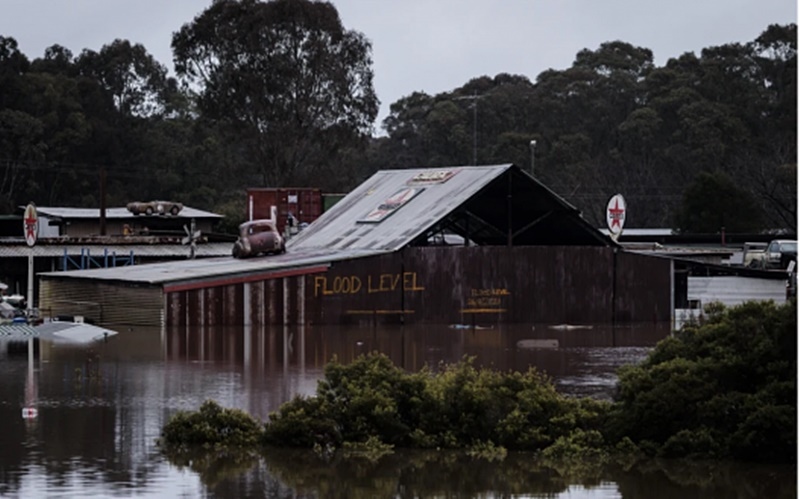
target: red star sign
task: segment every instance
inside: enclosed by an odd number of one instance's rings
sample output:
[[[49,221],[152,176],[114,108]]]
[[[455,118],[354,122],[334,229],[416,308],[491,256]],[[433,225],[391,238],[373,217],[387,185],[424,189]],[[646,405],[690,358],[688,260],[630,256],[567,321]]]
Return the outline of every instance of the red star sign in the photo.
[[[36,225],[37,219],[32,217],[25,218],[26,233],[26,237],[35,237]]]
[[[609,207],[608,210],[610,217],[612,221],[611,226],[612,230],[615,226],[621,228],[621,221],[624,214],[624,208],[619,208],[619,201],[615,199],[614,208]]]

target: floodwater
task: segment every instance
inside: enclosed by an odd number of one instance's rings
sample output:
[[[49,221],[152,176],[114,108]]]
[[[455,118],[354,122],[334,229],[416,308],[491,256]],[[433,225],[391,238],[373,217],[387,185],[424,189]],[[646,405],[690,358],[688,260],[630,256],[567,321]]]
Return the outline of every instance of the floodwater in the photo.
[[[690,498],[796,497],[795,468],[673,462],[649,462],[626,467],[586,465],[576,470],[544,467],[529,455],[510,453],[504,460],[491,462],[446,452],[398,452],[374,462],[366,460],[322,460],[309,451],[271,450],[261,455],[201,455],[171,459],[161,453],[155,441],[171,415],[178,410],[194,410],[210,398],[224,406],[240,408],[262,419],[296,394],[312,395],[326,362],[335,357],[346,363],[363,353],[380,350],[408,371],[474,356],[476,364],[503,370],[527,370],[531,365],[548,373],[563,393],[609,399],[613,393],[617,367],[642,360],[668,329],[652,325],[610,328],[533,325],[492,327],[442,326],[354,328],[289,327],[165,330],[124,327],[105,341],[86,344],[7,338],[0,341],[0,497],[371,497]]]

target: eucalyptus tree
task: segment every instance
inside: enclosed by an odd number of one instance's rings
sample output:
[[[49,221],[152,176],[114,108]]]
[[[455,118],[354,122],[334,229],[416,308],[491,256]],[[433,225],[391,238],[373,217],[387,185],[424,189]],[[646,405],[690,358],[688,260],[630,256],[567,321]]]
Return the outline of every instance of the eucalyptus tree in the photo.
[[[762,226],[762,214],[754,198],[747,189],[739,185],[728,175],[720,171],[700,172],[684,192],[682,202],[676,213],[674,228],[683,233],[744,233],[757,232]]]
[[[197,93],[198,108],[201,118],[220,124],[230,132],[229,140],[245,153],[251,176],[243,181],[257,180],[268,186],[284,186],[291,183],[318,185],[322,172],[331,173],[329,165],[336,165],[338,157],[348,148],[361,146],[371,134],[373,122],[378,112],[378,100],[374,91],[370,42],[361,33],[345,29],[332,3],[303,0],[277,0],[266,2],[251,0],[217,0],[207,9],[173,35],[172,45],[176,72],[186,85]]]
[[[83,76],[95,80],[112,97],[115,108],[123,116],[144,118],[165,113],[168,84],[167,69],[150,55],[142,44],[132,44],[126,40],[117,39],[103,46],[99,52],[84,50],[75,62]]]

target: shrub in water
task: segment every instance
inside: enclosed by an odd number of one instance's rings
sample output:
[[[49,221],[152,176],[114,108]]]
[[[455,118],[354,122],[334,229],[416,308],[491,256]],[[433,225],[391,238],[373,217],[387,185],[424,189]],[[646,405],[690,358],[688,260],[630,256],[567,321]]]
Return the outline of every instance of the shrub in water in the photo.
[[[733,308],[716,310],[704,324],[692,326],[659,343],[647,360],[640,365],[621,368],[617,401],[609,416],[606,433],[611,442],[627,436],[646,452],[677,457],[693,456],[716,457],[775,462],[794,462],[796,458],[796,413],[797,325],[796,300],[780,306],[772,302],[750,302]]]
[[[205,401],[197,412],[180,411],[173,415],[163,429],[161,443],[167,446],[216,446],[220,445],[239,446],[251,446],[259,443],[263,432],[263,425],[251,416],[241,410],[224,408],[213,401]]]

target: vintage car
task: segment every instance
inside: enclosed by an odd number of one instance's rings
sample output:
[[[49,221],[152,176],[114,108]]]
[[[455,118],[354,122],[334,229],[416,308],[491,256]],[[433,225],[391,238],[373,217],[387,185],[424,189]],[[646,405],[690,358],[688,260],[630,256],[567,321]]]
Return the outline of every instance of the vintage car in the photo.
[[[249,221],[240,225],[238,238],[233,247],[232,254],[235,258],[245,258],[269,253],[272,254],[286,252],[284,238],[280,235],[272,221],[267,219]]]
[[[167,201],[152,201],[148,202],[132,202],[127,204],[127,210],[136,215],[144,214],[147,215],[151,215],[155,214],[164,215],[169,214],[176,215],[183,209],[183,205],[179,202]]]

